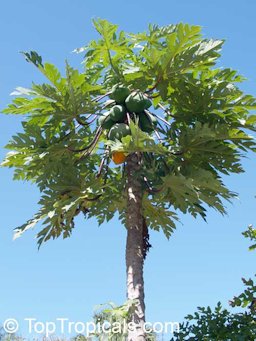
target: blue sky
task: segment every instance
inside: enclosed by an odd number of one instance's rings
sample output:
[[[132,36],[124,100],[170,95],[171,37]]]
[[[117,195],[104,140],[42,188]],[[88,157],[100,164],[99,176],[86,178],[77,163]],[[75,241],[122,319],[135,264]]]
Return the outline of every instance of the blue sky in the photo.
[[[2,2],[0,6],[0,40],[1,44],[0,65],[0,109],[4,108],[11,100],[9,95],[16,86],[29,87],[32,81],[44,81],[34,68],[24,61],[18,51],[36,50],[48,61],[63,69],[65,58],[74,66],[81,68],[82,56],[70,52],[98,36],[91,25],[91,18],[100,17],[110,20],[129,32],[144,31],[149,23],[163,25],[182,21],[191,24],[202,25],[205,37],[226,39],[219,66],[235,68],[248,79],[242,86],[245,91],[255,95],[256,71],[255,22],[256,2],[252,0],[236,1],[194,1],[184,0],[174,1],[130,0],[128,4],[118,1],[46,0],[42,1],[15,0]],[[9,316],[21,321],[27,317],[34,317],[40,320],[54,320],[58,317],[66,317],[74,321],[90,321],[94,306],[111,300],[119,304],[125,301],[125,264],[124,260],[125,230],[116,219],[99,227],[94,220],[88,222],[79,217],[71,239],[51,241],[38,252],[35,238],[36,231],[27,232],[20,240],[12,241],[12,229],[35,214],[40,193],[31,184],[12,181],[12,170],[0,169],[1,198],[0,247],[0,323]],[[245,174],[228,176],[225,180],[231,189],[239,193],[239,200],[227,205],[228,216],[223,217],[210,210],[207,224],[199,219],[180,215],[182,223],[169,241],[160,233],[152,233],[151,238],[152,249],[146,262],[145,271],[145,282],[147,317],[149,321],[178,321],[201,305],[215,305],[219,299],[226,305],[229,299],[242,290],[241,277],[253,276],[255,268],[255,254],[247,251],[248,243],[240,236],[249,223],[255,223],[256,196],[255,179],[255,155],[250,155],[244,162]],[[20,130],[20,118],[0,115],[0,159],[4,157],[5,151],[3,147],[14,133]]]

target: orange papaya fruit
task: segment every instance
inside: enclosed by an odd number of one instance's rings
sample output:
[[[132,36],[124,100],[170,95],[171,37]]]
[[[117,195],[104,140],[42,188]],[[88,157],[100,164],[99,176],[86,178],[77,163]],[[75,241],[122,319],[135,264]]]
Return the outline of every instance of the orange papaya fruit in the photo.
[[[123,152],[115,151],[112,154],[112,160],[113,160],[115,164],[120,164],[125,162],[126,158],[125,154]]]

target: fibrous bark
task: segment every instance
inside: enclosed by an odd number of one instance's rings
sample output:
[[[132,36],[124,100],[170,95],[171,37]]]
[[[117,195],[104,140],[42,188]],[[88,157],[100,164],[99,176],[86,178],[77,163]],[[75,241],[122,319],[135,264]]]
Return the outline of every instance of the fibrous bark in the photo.
[[[145,252],[145,221],[142,214],[142,186],[139,174],[140,166],[140,156],[136,152],[128,156],[126,169],[127,173],[127,202],[126,221],[127,233],[126,256],[127,284],[127,298],[130,300],[136,300],[135,312],[132,312],[130,322],[136,326],[135,330],[128,329],[128,341],[146,341],[144,329],[145,317],[144,288],[143,272]]]

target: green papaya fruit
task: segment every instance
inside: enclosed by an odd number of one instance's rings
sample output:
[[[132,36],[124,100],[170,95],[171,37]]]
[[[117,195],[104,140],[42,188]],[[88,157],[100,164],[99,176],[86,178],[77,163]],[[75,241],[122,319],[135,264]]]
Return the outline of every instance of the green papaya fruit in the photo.
[[[108,136],[109,140],[121,140],[121,138],[131,134],[131,132],[129,126],[123,123],[117,123],[113,125],[109,132]]]
[[[98,125],[102,127],[104,129],[109,129],[116,123],[111,119],[110,112],[107,112],[105,113],[101,116],[98,118]]]
[[[122,104],[124,103],[126,98],[129,96],[130,92],[130,90],[125,86],[121,84],[117,84],[112,87],[111,94],[108,96],[112,99],[118,104]]]
[[[112,107],[109,112],[110,114],[111,120],[115,122],[122,121],[120,122],[124,121],[124,120],[126,116],[126,108],[122,105],[116,105]]]
[[[139,127],[140,127],[142,131],[150,133],[154,131],[154,127],[156,126],[157,122],[156,118],[152,115],[148,113],[140,113],[139,118]]]
[[[140,113],[147,109],[151,106],[152,103],[151,102],[142,92],[138,91],[134,91],[126,98],[125,103],[125,104],[129,112]]]
[[[151,100],[149,98],[145,97],[144,104],[144,110],[150,108],[152,104]]]
[[[157,124],[157,118],[155,116],[150,113],[146,113],[146,114],[154,126],[158,125]]]

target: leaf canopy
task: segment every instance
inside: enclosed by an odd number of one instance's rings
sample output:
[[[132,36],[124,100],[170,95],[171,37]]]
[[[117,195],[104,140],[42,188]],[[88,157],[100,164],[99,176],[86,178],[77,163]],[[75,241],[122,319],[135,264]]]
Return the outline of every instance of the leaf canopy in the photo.
[[[111,153],[116,150],[126,154],[138,152],[142,158],[140,176],[143,187],[143,214],[149,227],[157,230],[162,229],[168,238],[175,227],[176,210],[205,218],[207,206],[225,214],[224,200],[231,200],[236,194],[224,186],[222,174],[242,173],[241,159],[250,150],[255,152],[255,142],[250,133],[256,130],[256,115],[250,114],[256,107],[255,97],[243,93],[238,86],[245,79],[230,68],[218,68],[216,64],[220,55],[223,40],[204,39],[200,27],[182,24],[163,26],[149,25],[148,31],[136,34],[119,31],[117,26],[105,20],[98,19],[93,21],[100,38],[75,51],[84,53],[84,69],[81,73],[66,63],[66,72],[63,77],[54,65],[47,63],[34,51],[24,53],[26,60],[34,65],[48,80],[44,84],[32,84],[30,89],[18,88],[12,93],[15,97],[10,105],[3,110],[4,114],[23,115],[23,131],[15,135],[5,147],[10,150],[1,165],[14,168],[14,179],[34,182],[38,186],[42,194],[39,204],[41,208],[28,222],[16,229],[16,238],[39,222],[43,223],[43,228],[38,234],[39,245],[51,238],[68,237],[74,226],[74,217],[81,212],[88,218],[96,217],[100,224],[111,219],[117,213],[125,224],[126,197],[125,192],[125,164],[116,166],[111,162]],[[109,97],[112,87],[120,83],[134,91],[142,91],[152,102],[153,106],[149,110],[157,121],[154,131],[150,133],[141,130],[137,120],[129,120],[131,134],[118,140],[110,141],[107,132],[97,123],[97,119],[104,114],[113,102]]]

